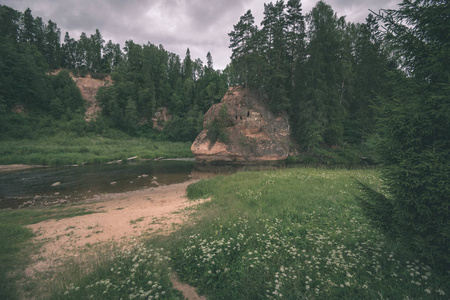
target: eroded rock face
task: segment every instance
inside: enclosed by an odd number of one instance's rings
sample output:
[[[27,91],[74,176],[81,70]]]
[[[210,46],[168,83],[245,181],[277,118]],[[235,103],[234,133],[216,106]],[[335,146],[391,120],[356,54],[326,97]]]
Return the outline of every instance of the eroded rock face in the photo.
[[[168,112],[168,111],[167,107],[162,107],[156,112],[155,113],[152,119],[153,127],[153,129],[160,130],[158,131],[163,131],[165,123],[167,123],[172,117]]]
[[[285,160],[289,152],[290,139],[289,122],[286,114],[282,114],[274,116],[258,97],[247,91],[244,87],[239,86],[237,87],[230,87],[220,103],[213,105],[204,116],[203,130],[198,136],[191,147],[193,153],[197,162],[203,163],[220,162],[264,162]],[[220,140],[213,142],[209,139],[208,130],[209,124],[215,120],[221,118],[220,113],[222,109],[222,115],[225,115],[224,125],[222,129],[226,136],[226,143]],[[225,109],[226,114],[223,113]]]

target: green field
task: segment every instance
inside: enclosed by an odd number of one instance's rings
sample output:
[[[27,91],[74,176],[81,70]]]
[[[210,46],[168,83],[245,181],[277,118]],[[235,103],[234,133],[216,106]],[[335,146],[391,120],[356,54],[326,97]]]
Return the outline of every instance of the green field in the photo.
[[[375,170],[337,170],[293,168],[274,171],[246,172],[200,181],[188,187],[188,196],[192,199],[211,197],[212,201],[204,203],[192,216],[190,223],[168,236],[158,236],[134,241],[134,247],[125,251],[118,249],[99,263],[94,260],[88,263],[98,266],[87,275],[70,270],[47,288],[52,291],[52,299],[182,299],[179,293],[173,290],[168,275],[175,271],[180,279],[194,286],[209,299],[448,299],[450,288],[448,275],[437,273],[433,267],[422,262],[396,242],[387,238],[369,224],[354,198],[359,192],[356,180],[362,181],[376,188],[380,186],[379,172]]]
[[[190,150],[191,143],[187,143],[155,141],[144,138],[134,138],[123,135],[123,137],[108,138],[96,136],[84,137],[75,136],[63,133],[55,136],[47,137],[43,137],[33,140],[16,140],[0,141],[0,165],[11,164],[48,165],[52,166],[89,163],[104,163],[115,160],[124,160],[128,158],[136,156],[140,159],[154,159],[159,157],[170,158],[192,157],[193,156]]]

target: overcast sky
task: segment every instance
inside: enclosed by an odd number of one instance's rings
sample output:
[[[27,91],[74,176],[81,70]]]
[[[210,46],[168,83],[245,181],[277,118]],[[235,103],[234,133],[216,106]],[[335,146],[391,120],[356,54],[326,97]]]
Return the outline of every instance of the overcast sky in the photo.
[[[143,44],[150,42],[157,45],[162,44],[166,50],[176,53],[183,59],[189,46],[192,59],[200,58],[205,64],[207,51],[211,51],[215,69],[222,69],[230,62],[229,38],[228,34],[246,11],[250,8],[255,18],[255,23],[259,26],[263,17],[264,3],[277,2],[268,0],[0,0],[0,4],[6,5],[22,12],[29,7],[34,17],[41,16],[45,23],[50,19],[57,24],[61,31],[61,42],[67,30],[71,37],[77,39],[83,31],[89,36],[99,29],[105,41],[111,40],[123,47],[126,40],[132,40],[136,43]],[[346,20],[352,22],[364,22],[370,10],[377,11],[382,8],[396,8],[400,0],[327,0],[327,2],[339,16],[346,16]],[[303,14],[308,13],[315,5],[318,0],[302,0]]]

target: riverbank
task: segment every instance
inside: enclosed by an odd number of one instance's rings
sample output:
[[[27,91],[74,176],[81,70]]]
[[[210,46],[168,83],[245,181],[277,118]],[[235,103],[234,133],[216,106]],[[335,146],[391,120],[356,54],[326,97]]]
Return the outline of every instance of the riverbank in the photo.
[[[0,173],[3,172],[7,172],[18,171],[32,168],[41,167],[45,167],[42,165],[30,165],[16,164],[13,164],[9,165],[0,165]]]
[[[219,175],[212,179],[187,182],[171,188],[186,189],[188,198],[207,202],[197,207],[190,206],[162,214],[161,219],[153,219],[158,206],[151,206],[153,201],[159,202],[160,209],[172,203],[166,196],[171,194],[170,186],[118,195],[103,195],[98,199],[93,199],[80,205],[92,216],[77,216],[56,221],[46,221],[28,227],[38,234],[34,244],[44,243],[38,252],[44,256],[33,258],[34,263],[44,259],[46,264],[51,266],[52,256],[61,257],[49,247],[62,243],[58,248],[69,254],[51,270],[64,269],[56,273],[28,270],[35,285],[27,290],[45,299],[118,299],[161,298],[178,299],[169,275],[175,273],[184,282],[189,283],[210,299],[279,299],[319,298],[324,299],[370,299],[391,298],[446,299],[450,291],[448,275],[437,273],[435,268],[422,262],[412,253],[374,228],[363,214],[355,197],[359,192],[355,179],[366,183],[375,188],[382,188],[382,182],[376,170],[337,170],[301,168],[254,172],[241,172],[228,176]],[[126,230],[124,234],[115,233],[116,227],[106,227],[108,215]],[[183,195],[179,200],[189,203]],[[41,280],[39,274],[49,274]],[[139,214],[148,207],[147,214]],[[29,210],[15,210],[19,213]]]
[[[109,244],[114,244],[116,248],[128,247],[133,240],[151,236],[155,234],[167,234],[177,229],[188,221],[190,213],[195,210],[196,205],[205,201],[189,201],[186,197],[186,187],[197,180],[182,183],[150,188],[131,192],[98,195],[78,204],[76,207],[93,213],[55,220],[51,219],[26,226],[34,233],[33,246],[38,251],[33,251],[29,262],[24,270],[23,277],[19,282],[21,298],[26,299],[33,298],[24,291],[24,285],[34,285],[33,294],[45,295],[49,282],[61,280],[54,277],[63,268],[65,263],[75,261],[81,265],[86,264],[87,258],[93,253],[92,249],[103,248]],[[40,281],[44,280],[47,282],[36,282],[36,279]],[[84,266],[89,269],[89,264]]]
[[[130,158],[137,160],[152,160],[162,158],[184,158],[193,157],[190,149],[191,143],[172,142],[164,141],[157,141],[145,138],[135,138],[127,136],[109,137],[104,137],[92,135],[81,137],[65,133],[62,133],[57,135],[29,140],[8,140],[0,141],[0,165],[34,165],[57,166],[70,165],[97,164],[118,161],[125,161]]]

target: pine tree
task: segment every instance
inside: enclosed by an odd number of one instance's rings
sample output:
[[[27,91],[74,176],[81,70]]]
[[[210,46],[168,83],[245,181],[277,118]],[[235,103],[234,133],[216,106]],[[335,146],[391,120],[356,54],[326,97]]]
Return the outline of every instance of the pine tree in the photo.
[[[344,35],[342,27],[345,23],[344,18],[338,19],[331,7],[320,0],[308,15],[309,27],[308,33],[309,43],[307,50],[308,58],[298,69],[295,86],[297,95],[299,100],[296,109],[298,113],[298,122],[296,130],[296,135],[298,140],[304,148],[311,150],[319,146],[323,142],[329,145],[339,144],[343,138],[343,120],[345,112],[342,94],[342,88],[345,81],[344,62],[342,52],[344,44],[343,39]]]
[[[234,26],[234,30],[229,33],[230,39],[230,47],[232,50],[232,54],[231,58],[235,67],[239,74],[243,84],[248,87],[249,83],[253,83],[255,74],[250,75],[249,66],[252,59],[252,55],[256,55],[255,43],[255,39],[257,31],[257,28],[254,24],[254,17],[249,9],[240,19],[240,21]]]
[[[22,15],[22,28],[21,32],[20,41],[22,43],[27,43],[34,44],[35,42],[35,37],[36,33],[34,21],[34,17],[32,15],[31,11],[28,7]]]
[[[286,37],[286,46],[288,50],[289,75],[291,86],[295,84],[294,80],[295,68],[298,62],[303,61],[305,55],[304,51],[305,45],[305,24],[304,17],[302,13],[302,6],[300,0],[289,0],[287,4],[286,21],[287,28]]]
[[[46,27],[44,32],[45,44],[45,51],[44,55],[50,68],[52,69],[56,69],[60,67],[60,61],[61,57],[60,48],[60,30],[57,26],[57,24],[49,20]]]

